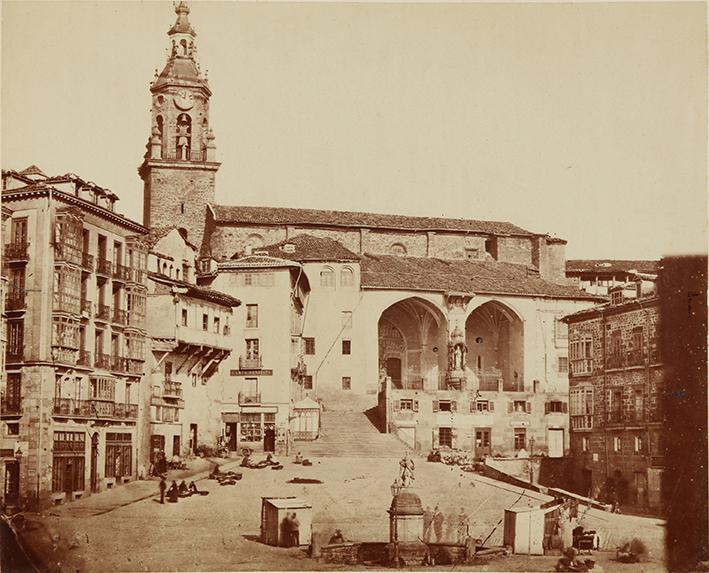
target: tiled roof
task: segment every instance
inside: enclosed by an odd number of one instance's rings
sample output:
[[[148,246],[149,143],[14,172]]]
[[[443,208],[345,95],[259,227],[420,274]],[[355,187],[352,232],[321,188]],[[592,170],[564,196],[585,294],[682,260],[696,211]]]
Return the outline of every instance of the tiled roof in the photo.
[[[246,255],[239,258],[226,261],[222,261],[218,262],[218,269],[237,269],[260,268],[274,268],[293,267],[297,268],[301,266],[293,261],[281,258],[264,255]]]
[[[257,252],[266,252],[270,256],[302,262],[311,261],[358,261],[360,257],[356,254],[346,248],[339,242],[330,238],[323,238],[305,234],[301,234],[281,242],[260,248]],[[293,245],[293,252],[287,252],[283,247],[288,244]]]
[[[241,301],[233,296],[205,287],[172,278],[153,272],[149,272],[148,275],[150,279],[160,283],[186,289],[186,296],[187,296],[216,303],[224,306],[233,307],[241,305]]]
[[[491,261],[447,260],[433,258],[401,257],[390,255],[363,255],[361,259],[361,283],[363,288],[376,288],[426,291],[522,295],[591,300],[599,300],[599,298],[575,287],[551,283],[537,276],[525,266]]]
[[[580,273],[581,272],[601,272],[605,273],[620,272],[627,272],[632,270],[643,273],[649,273],[653,274],[657,272],[659,268],[659,261],[653,260],[622,260],[602,259],[600,260],[567,260],[566,265],[566,272]]]
[[[197,250],[195,245],[186,240],[182,232],[180,232],[178,226],[168,226],[164,227],[152,227],[149,232],[145,235],[144,239],[151,249],[163,238],[176,228],[189,247],[191,247],[195,250]]]
[[[213,205],[216,223],[238,223],[256,225],[312,225],[332,227],[381,228],[414,231],[451,231],[474,232],[486,234],[532,236],[535,234],[507,222],[482,221],[463,219],[411,216],[343,211],[271,207],[233,206]]]

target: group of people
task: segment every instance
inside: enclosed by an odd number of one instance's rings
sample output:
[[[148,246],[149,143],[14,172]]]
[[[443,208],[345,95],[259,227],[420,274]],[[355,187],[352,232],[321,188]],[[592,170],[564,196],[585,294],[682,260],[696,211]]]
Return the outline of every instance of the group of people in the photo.
[[[240,466],[252,469],[262,469],[267,467],[271,467],[273,469],[283,469],[283,465],[274,459],[272,454],[268,453],[265,460],[262,460],[258,462],[253,462],[251,459],[251,455],[248,451],[243,457]]]
[[[440,543],[443,537],[443,526],[445,521],[445,517],[437,504],[434,510],[431,510],[430,506],[427,506],[424,512],[423,518],[424,534],[424,541],[428,544],[431,540],[431,531],[435,532],[436,542]]]
[[[168,464],[166,456],[164,450],[160,449],[155,449],[153,452],[153,460],[151,464],[149,474],[152,476],[160,476],[166,473],[168,469]]]
[[[281,542],[284,547],[298,547],[300,544],[300,532],[299,530],[300,524],[295,512],[288,512],[281,523]]]
[[[178,485],[174,479],[168,489],[165,475],[162,475],[159,486],[160,490],[160,503],[164,505],[166,496],[169,503],[176,503],[180,497],[184,498],[189,497],[195,494],[203,495],[207,495],[208,492],[198,490],[194,481],[191,481],[188,486],[184,480]]]

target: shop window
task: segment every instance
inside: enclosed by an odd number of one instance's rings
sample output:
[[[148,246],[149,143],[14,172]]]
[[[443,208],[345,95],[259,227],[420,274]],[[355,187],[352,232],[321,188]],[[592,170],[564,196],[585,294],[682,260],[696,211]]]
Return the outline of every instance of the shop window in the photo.
[[[132,436],[128,433],[118,433],[108,432],[106,436],[105,477],[117,477],[130,476],[132,473]]]
[[[240,423],[241,437],[242,441],[255,442],[261,441],[263,436],[261,422],[261,413],[242,413],[240,417]]]

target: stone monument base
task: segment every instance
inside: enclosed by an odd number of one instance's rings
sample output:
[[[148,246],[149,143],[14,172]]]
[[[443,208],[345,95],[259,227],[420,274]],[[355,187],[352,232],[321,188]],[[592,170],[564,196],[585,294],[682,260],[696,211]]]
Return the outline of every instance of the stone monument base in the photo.
[[[401,565],[407,567],[427,564],[429,551],[425,543],[418,541],[398,542],[398,557]],[[386,548],[387,552],[388,563],[392,565],[396,566],[397,544],[393,543],[389,543]]]

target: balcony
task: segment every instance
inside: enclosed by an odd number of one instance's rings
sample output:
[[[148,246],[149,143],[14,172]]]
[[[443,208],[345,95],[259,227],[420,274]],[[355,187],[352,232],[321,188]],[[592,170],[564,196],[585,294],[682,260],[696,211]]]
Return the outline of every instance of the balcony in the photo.
[[[128,372],[128,367],[127,358],[120,356],[112,356],[111,359],[111,364],[110,369],[115,372],[123,373]]]
[[[143,329],[145,328],[145,323],[146,319],[145,315],[133,311],[127,313],[126,321],[125,325],[133,327]]]
[[[571,369],[572,375],[583,375],[592,373],[593,365],[593,360],[589,358],[585,358],[581,359],[575,359],[571,360]]]
[[[606,369],[617,369],[623,367],[623,363],[622,354],[618,353],[614,353],[612,354],[608,354],[606,358]]]
[[[55,398],[54,402],[53,415],[58,416],[93,418],[130,419],[137,419],[138,404],[117,404],[113,401],[99,400],[78,400],[66,398]]]
[[[7,363],[11,363],[22,362],[24,359],[24,346],[20,345],[12,349],[9,345],[6,348],[5,358]]]
[[[79,297],[69,293],[61,291],[53,293],[53,310],[56,312],[66,312],[74,314],[80,314],[81,310],[81,301]]]
[[[180,383],[175,382],[165,381],[163,385],[162,397],[167,398],[182,398],[182,388]]]
[[[71,365],[76,365],[78,358],[78,350],[59,346],[54,346],[53,344],[51,355],[53,362],[62,364]]]
[[[5,309],[9,311],[12,310],[21,310],[26,307],[25,296],[26,293],[24,289],[12,289],[7,292],[5,303]]]
[[[128,322],[128,315],[127,311],[120,309],[114,307],[113,312],[113,318],[112,322],[116,324],[122,325],[126,325]]]
[[[131,269],[128,267],[117,262],[114,266],[112,275],[114,280],[120,281],[124,282],[130,280],[131,276]]]
[[[489,369],[477,370],[476,368],[475,373],[478,379],[479,385],[478,390],[483,391],[497,392],[501,391],[503,384],[502,372],[497,369]]]
[[[81,312],[82,316],[88,318],[92,316],[92,302],[84,299],[82,299],[81,302]]]
[[[622,412],[618,411],[612,411],[608,413],[607,414],[607,423],[612,424],[619,424],[623,422],[623,417]]]
[[[95,318],[98,320],[109,322],[111,313],[109,306],[104,304],[98,304],[96,313]]]
[[[141,269],[135,268],[129,268],[129,275],[127,279],[130,283],[131,282],[139,284],[144,284],[146,279],[146,271]]]
[[[82,254],[81,266],[84,271],[91,272],[94,270],[94,256],[88,253],[84,252]]]
[[[245,404],[261,404],[261,393],[250,393],[246,394],[246,393],[239,392],[238,397],[238,401],[240,405]]]
[[[593,427],[593,415],[573,415],[570,417],[571,425],[571,429],[576,430],[591,430]]]
[[[81,249],[71,244],[59,242],[54,245],[54,256],[55,262],[65,262],[77,265],[82,265],[83,254]]]
[[[28,261],[28,242],[15,242],[5,245],[4,254],[4,259],[9,262],[16,261]]]
[[[262,356],[253,357],[249,357],[239,356],[239,370],[262,369]]]
[[[131,358],[127,358],[127,372],[130,374],[137,374],[142,375],[144,372],[144,361],[141,359]]]
[[[107,277],[111,276],[113,273],[113,266],[112,262],[107,260],[104,258],[98,258],[96,270],[97,273],[103,275]]]
[[[198,150],[200,151],[190,151],[187,155],[185,159],[183,159],[181,153],[175,150],[168,150],[163,149],[162,158],[169,161],[188,161],[199,162],[206,161],[206,151]]]
[[[641,349],[627,352],[626,366],[629,367],[639,366],[643,366],[645,362],[644,358],[644,354]]]
[[[109,354],[97,353],[95,358],[94,367],[103,369],[108,370],[111,366],[111,358]]]
[[[91,367],[91,353],[83,349],[78,351],[78,356],[76,360],[76,365],[80,366]]]

